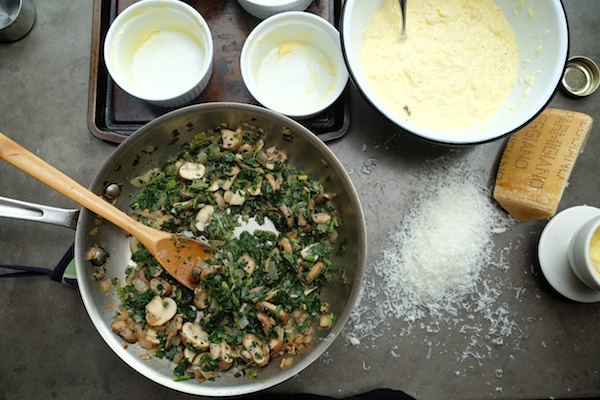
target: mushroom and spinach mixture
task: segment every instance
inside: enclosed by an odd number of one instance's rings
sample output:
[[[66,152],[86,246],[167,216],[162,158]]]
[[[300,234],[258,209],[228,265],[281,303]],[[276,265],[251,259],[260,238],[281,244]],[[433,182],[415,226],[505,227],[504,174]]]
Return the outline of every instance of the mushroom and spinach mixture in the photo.
[[[189,238],[200,238],[208,243],[213,253],[206,261],[199,261],[194,275],[199,281],[195,290],[188,289],[170,277],[138,241],[132,240],[132,265],[127,269],[125,285],[112,281],[121,303],[111,329],[128,343],[136,343],[147,351],[146,357],[167,358],[175,363],[174,380],[196,379],[200,382],[218,377],[220,371],[230,370],[236,376],[254,377],[261,368],[276,358],[281,368],[289,368],[297,351],[313,342],[313,320],[320,330],[330,328],[336,318],[319,296],[325,284],[338,274],[343,277],[343,271],[332,264],[332,256],[344,250],[336,231],[339,221],[331,201],[335,194],[326,192],[322,183],[289,166],[286,152],[276,147],[264,147],[264,132],[259,128],[245,125],[234,131],[223,126],[199,134],[182,148],[181,152],[158,169],[153,169],[130,182],[141,190],[132,198],[131,206],[137,219],[145,224]],[[287,130],[282,127],[284,138],[292,138]]]

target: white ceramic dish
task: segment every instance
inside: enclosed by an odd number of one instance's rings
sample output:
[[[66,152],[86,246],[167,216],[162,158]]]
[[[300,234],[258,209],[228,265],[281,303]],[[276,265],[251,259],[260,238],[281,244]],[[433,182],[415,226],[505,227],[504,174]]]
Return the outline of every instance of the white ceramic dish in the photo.
[[[110,26],[105,39],[104,52],[105,61],[109,74],[122,89],[131,95],[159,106],[171,107],[180,106],[192,101],[206,88],[212,74],[213,62],[213,43],[209,27],[201,15],[192,7],[182,1],[172,0],[144,0],[133,4],[118,15]]]
[[[308,12],[284,12],[262,21],[249,35],[242,49],[240,64],[243,79],[252,96],[265,107],[291,117],[304,118],[316,115],[334,103],[341,95],[347,85],[348,73],[342,56],[338,30],[323,18]]]
[[[595,267],[591,257],[590,246],[594,234],[600,227],[600,215],[585,222],[576,232],[573,236],[570,242],[568,254],[569,263],[573,271],[578,278],[589,287],[594,290],[600,292],[600,275]]]
[[[279,13],[289,11],[304,11],[309,7],[313,0],[237,0],[241,7],[247,12],[253,16],[260,19],[265,19]]]
[[[566,16],[560,0],[526,0],[520,3],[513,0],[495,0],[502,9],[513,28],[519,48],[519,69],[517,83],[508,99],[501,108],[489,119],[469,128],[457,130],[441,131],[426,129],[408,122],[387,106],[382,101],[369,86],[362,65],[362,55],[364,33],[374,13],[382,4],[384,0],[345,0],[342,12],[340,28],[343,50],[350,74],[359,89],[367,100],[386,117],[401,128],[418,136],[439,143],[453,145],[469,145],[491,141],[513,132],[530,122],[548,103],[554,94],[562,76],[567,57],[569,40]],[[407,23],[410,41],[410,19]]]
[[[568,257],[570,240],[585,222],[596,217],[600,217],[600,209],[589,206],[577,206],[562,211],[554,216],[545,227],[540,237],[538,248],[538,256],[541,269],[549,284],[559,293],[567,298],[577,302],[588,303],[600,302],[600,292],[593,290],[581,281],[573,271],[570,265]]]

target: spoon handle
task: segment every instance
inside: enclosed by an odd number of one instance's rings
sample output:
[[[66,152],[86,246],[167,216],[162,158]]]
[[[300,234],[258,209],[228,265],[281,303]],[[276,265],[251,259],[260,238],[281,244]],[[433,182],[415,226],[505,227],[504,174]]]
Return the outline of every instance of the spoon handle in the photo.
[[[399,2],[401,13],[401,24],[402,22],[401,29],[401,35],[400,39],[402,40],[406,39],[406,8],[407,0],[399,0]]]
[[[0,132],[0,158],[33,177],[89,210],[104,218],[139,239],[143,244],[146,240],[149,232],[146,226],[136,221],[120,210],[87,189],[71,178],[47,163]]]

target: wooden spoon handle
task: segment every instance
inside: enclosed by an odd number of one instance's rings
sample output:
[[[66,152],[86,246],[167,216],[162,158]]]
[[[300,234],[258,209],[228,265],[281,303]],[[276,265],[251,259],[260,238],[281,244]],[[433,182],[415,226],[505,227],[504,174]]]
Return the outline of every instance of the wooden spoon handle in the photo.
[[[0,132],[0,157],[17,168],[35,178],[84,207],[109,221],[134,236],[144,244],[148,239],[149,228],[133,219],[123,212],[87,189],[57,169],[53,167],[6,136]]]

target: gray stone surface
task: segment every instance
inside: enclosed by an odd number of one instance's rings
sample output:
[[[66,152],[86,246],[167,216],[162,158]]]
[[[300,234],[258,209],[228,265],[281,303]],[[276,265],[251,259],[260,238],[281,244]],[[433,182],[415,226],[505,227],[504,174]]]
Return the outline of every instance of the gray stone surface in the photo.
[[[503,398],[518,399],[581,397],[600,396],[600,346],[596,341],[600,318],[598,304],[577,304],[558,295],[546,282],[537,262],[537,242],[547,220],[518,225],[497,237],[497,247],[512,246],[506,256],[511,268],[498,276],[523,292],[506,288],[499,301],[505,302],[517,327],[502,344],[491,345],[483,338],[480,351],[484,358],[461,357],[469,342],[469,333],[461,333],[456,325],[435,334],[415,327],[410,334],[401,334],[407,323],[391,317],[378,327],[377,334],[363,338],[356,348],[343,338],[337,339],[327,353],[301,374],[271,390],[276,393],[315,393],[339,398],[381,387],[401,390],[417,398]],[[92,13],[92,1],[36,0],[37,20],[31,33],[18,43],[0,44],[0,130],[86,186],[115,147],[90,135],[86,120]],[[131,369],[113,354],[96,332],[75,289],[40,278],[0,279],[0,399],[134,399],[192,398],[158,386]],[[419,141],[387,122],[353,90],[352,95],[352,124],[345,138],[329,145],[346,166],[363,201],[369,237],[368,276],[373,277],[373,266],[389,243],[387,236],[420,189],[419,171],[424,162],[442,156],[465,159],[492,181],[505,140],[459,151]],[[37,223],[0,219],[0,263],[53,267],[74,239],[74,231]],[[582,204],[600,206],[599,162],[600,139],[595,128],[574,170],[559,209]],[[570,55],[585,55],[600,62],[600,2],[593,0],[564,0],[571,32]],[[76,205],[8,164],[0,161],[0,196],[70,208]],[[558,91],[550,106],[584,112],[600,120],[600,98],[598,93],[584,99],[573,99]]]

